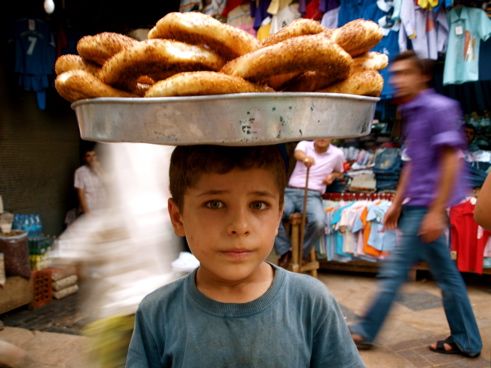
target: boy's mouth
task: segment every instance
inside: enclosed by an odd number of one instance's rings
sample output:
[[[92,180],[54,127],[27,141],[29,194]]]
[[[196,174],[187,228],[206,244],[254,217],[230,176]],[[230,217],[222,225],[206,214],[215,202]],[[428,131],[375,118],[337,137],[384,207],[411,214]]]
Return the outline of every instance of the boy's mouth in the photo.
[[[248,257],[252,252],[253,251],[244,248],[242,249],[232,249],[224,251],[222,251],[223,254],[228,257],[236,259],[240,259]]]

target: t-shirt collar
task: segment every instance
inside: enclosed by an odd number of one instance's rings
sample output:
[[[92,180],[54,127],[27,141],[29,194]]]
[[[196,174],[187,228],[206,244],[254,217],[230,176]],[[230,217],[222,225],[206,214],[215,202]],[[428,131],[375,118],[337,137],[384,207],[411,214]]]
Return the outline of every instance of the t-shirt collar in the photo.
[[[427,105],[427,97],[432,94],[434,94],[434,90],[431,88],[427,88],[419,93],[417,96],[408,102],[400,105],[400,110],[403,111],[411,110],[412,109],[421,107]]]

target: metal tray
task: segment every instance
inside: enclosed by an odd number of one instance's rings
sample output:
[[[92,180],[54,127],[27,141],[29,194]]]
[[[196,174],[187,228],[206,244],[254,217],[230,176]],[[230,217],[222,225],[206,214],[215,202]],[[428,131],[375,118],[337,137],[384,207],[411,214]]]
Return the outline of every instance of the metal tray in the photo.
[[[340,138],[357,137],[369,134],[378,98],[354,95],[329,93],[273,93],[251,93],[182,97],[150,98],[100,98],[81,100],[73,103],[72,108],[76,111],[81,137],[86,140],[101,142],[133,142],[170,145],[212,144],[233,146],[273,144],[325,137]]]

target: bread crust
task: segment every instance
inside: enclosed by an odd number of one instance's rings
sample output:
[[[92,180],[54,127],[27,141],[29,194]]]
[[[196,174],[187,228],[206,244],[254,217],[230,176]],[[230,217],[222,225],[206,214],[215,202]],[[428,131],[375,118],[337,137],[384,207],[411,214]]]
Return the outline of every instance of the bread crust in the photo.
[[[65,54],[58,57],[55,63],[55,70],[56,76],[64,72],[71,70],[84,70],[94,75],[94,76],[98,76],[101,70],[100,66],[96,64],[89,61],[84,60],[81,56],[73,54]]]
[[[136,95],[128,92],[116,89],[106,84],[89,72],[82,70],[72,70],[61,73],[55,78],[55,87],[58,93],[65,99],[71,102],[73,102],[81,99],[103,97],[136,97]]]
[[[276,44],[262,48],[244,55],[229,62],[221,69],[222,73],[241,77],[248,80],[255,81],[265,80],[275,75],[298,72],[300,73],[309,70],[321,70],[327,74],[339,75],[339,79],[348,75],[352,62],[352,58],[339,46],[321,35],[309,35],[290,38]]]
[[[271,35],[262,42],[262,47],[272,45],[293,37],[308,35],[318,34],[327,30],[319,22],[311,19],[300,18],[295,20],[288,25],[277,32]]]
[[[171,40],[153,39],[142,41],[128,49],[122,51],[115,55],[104,64],[101,71],[101,79],[106,83],[113,86],[124,89],[128,89],[128,86],[134,86],[138,78],[142,76],[147,76],[156,81],[165,79],[179,72],[186,71],[211,70],[214,71],[219,70],[224,65],[224,60],[217,54],[201,46],[191,45]]]
[[[230,76],[219,72],[199,71],[195,72],[184,72],[176,74],[168,79],[157,82],[146,92],[145,97],[189,96],[196,95],[209,95],[235,93],[260,92],[273,91],[271,88],[251,83],[239,77]]]
[[[382,76],[376,70],[368,69],[357,69],[347,79],[331,85],[319,91],[322,92],[339,93],[361,95],[377,97],[381,95],[384,83]]]
[[[86,60],[90,61],[102,66],[107,60],[117,53],[136,44],[138,41],[122,34],[111,32],[104,32],[94,35],[83,36],[77,43],[77,53]]]
[[[148,39],[171,39],[196,45],[205,45],[219,54],[226,60],[230,60],[259,48],[259,41],[252,35],[240,29],[221,22],[210,16],[197,12],[188,12],[184,13],[172,12],[161,18],[151,30],[148,35]]]
[[[379,25],[371,20],[357,19],[347,23],[343,26],[332,31],[330,39],[335,42],[353,57],[364,54],[373,48],[382,39],[383,35],[382,31]]]

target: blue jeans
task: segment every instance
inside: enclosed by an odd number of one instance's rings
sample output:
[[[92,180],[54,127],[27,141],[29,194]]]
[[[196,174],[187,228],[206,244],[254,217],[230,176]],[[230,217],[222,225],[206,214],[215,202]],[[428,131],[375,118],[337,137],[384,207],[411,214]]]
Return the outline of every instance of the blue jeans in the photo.
[[[480,352],[482,348],[482,343],[478,327],[467,294],[466,287],[460,274],[451,258],[447,241],[444,235],[432,243],[424,243],[418,235],[419,228],[423,219],[427,212],[427,208],[404,206],[399,224],[402,235],[400,243],[394,249],[387,261],[382,267],[378,276],[380,280],[376,297],[361,320],[351,328],[352,333],[360,335],[368,342],[373,342],[377,335],[387,315],[399,289],[406,280],[409,272],[413,265],[422,260],[427,262],[434,277],[442,292],[443,305],[453,342],[463,351],[472,354]]]
[[[308,255],[312,245],[325,233],[326,221],[326,215],[324,211],[321,194],[321,192],[309,190],[307,197],[306,225],[303,248],[303,254],[305,258]],[[284,201],[283,221],[287,221],[292,213],[303,211],[304,189],[290,188],[286,188],[285,192]],[[276,253],[281,256],[291,249],[290,239],[282,223],[281,222],[274,245]]]

